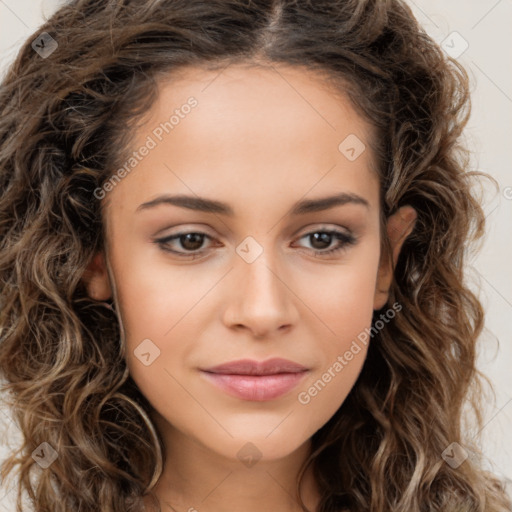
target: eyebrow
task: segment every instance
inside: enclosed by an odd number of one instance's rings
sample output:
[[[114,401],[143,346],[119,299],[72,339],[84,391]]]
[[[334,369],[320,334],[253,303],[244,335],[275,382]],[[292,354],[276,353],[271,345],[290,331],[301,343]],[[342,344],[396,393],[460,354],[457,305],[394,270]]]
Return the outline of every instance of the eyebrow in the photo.
[[[145,210],[164,204],[172,205],[193,210],[230,216],[234,216],[234,211],[228,204],[218,201],[196,196],[180,195],[161,195],[152,200],[139,205],[136,211]],[[359,204],[369,208],[370,204],[365,198],[353,193],[340,193],[336,195],[315,199],[308,199],[299,201],[293,205],[290,214],[295,216],[314,212],[323,211],[338,206],[349,204]]]

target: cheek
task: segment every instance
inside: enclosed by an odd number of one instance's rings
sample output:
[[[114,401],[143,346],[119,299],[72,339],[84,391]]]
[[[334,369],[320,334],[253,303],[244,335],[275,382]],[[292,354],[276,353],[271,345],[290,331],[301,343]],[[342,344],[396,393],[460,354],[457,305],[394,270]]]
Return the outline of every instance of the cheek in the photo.
[[[172,337],[174,326],[179,323],[178,329],[188,320],[188,316],[194,316],[193,307],[208,291],[215,276],[203,279],[196,275],[192,282],[190,271],[182,271],[178,268],[172,268],[168,265],[147,264],[147,254],[137,259],[137,254],[133,254],[119,262],[116,280],[121,313],[128,341],[133,344],[140,339],[153,337],[162,340]]]
[[[378,265],[378,247],[376,241],[369,241],[366,246],[350,254],[342,264],[332,267],[322,269],[322,274],[316,273],[315,275],[305,272],[301,280],[302,295],[307,298],[306,303],[324,326],[324,332],[330,334],[331,347],[333,344],[340,350],[362,331],[371,324],[375,293]],[[333,352],[327,349],[327,353]]]
[[[125,337],[126,360],[132,376],[145,396],[152,401],[175,384],[170,376],[176,374],[176,367],[181,368],[195,348],[194,340],[197,340],[199,335],[197,314],[200,310],[201,297],[205,295],[208,288],[197,282],[191,283],[189,279],[180,278],[176,271],[169,280],[162,276],[157,280],[152,270],[146,270],[138,275],[133,274],[123,283],[119,295],[124,298],[121,312]]]
[[[331,268],[328,276],[322,279],[317,275],[315,280],[316,286],[307,286],[310,276],[303,278],[303,286],[309,290],[308,301],[315,314],[321,321],[315,321],[316,328],[312,335],[316,345],[316,349],[321,356],[322,363],[314,374],[297,392],[297,404],[309,413],[305,416],[308,431],[328,421],[344,401],[355,383],[363,366],[370,341],[369,330],[371,326],[378,264],[378,247],[375,242],[366,252],[361,251],[345,265],[338,267],[334,273]],[[311,314],[304,310],[304,314]]]
[[[316,370],[306,382],[297,390],[296,403],[303,417],[305,431],[313,433],[330,419],[343,403],[355,384],[365,361],[370,340],[368,333],[371,325],[372,311],[372,301],[371,286],[366,294],[360,287],[355,287],[359,297],[350,296],[348,288],[341,292],[341,297],[336,301],[327,301],[320,309],[323,313],[322,319],[332,332],[330,336],[322,336],[321,333],[325,333],[325,327],[313,335],[316,341],[315,347],[321,361]]]
[[[166,370],[172,370],[168,361],[183,361],[191,348],[190,344],[184,343],[184,339],[194,339],[194,333],[185,333],[194,315],[193,307],[207,290],[204,285],[208,284],[189,280],[191,274],[174,269],[171,273],[170,267],[148,263],[148,254],[136,249],[130,250],[121,244],[119,236],[111,254],[112,265],[118,302],[118,310],[122,320],[122,335],[125,348],[125,359],[131,375],[144,395],[152,402],[168,390],[172,380]]]

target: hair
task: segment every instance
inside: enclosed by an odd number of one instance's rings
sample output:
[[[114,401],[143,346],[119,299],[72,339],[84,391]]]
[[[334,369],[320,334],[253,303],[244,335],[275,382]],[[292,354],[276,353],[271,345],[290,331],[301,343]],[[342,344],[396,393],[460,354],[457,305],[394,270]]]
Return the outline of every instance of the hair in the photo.
[[[73,0],[63,5],[26,41],[4,76],[0,91],[0,370],[5,398],[23,437],[18,448],[2,465],[3,479],[18,466],[17,511],[21,511],[24,491],[37,512],[143,511],[142,496],[151,493],[165,463],[162,439],[149,417],[151,407],[128,373],[117,314],[88,297],[82,277],[94,254],[105,247],[105,233],[100,202],[94,193],[127,158],[135,127],[157,98],[159,81],[188,66],[219,71],[229,64],[267,65],[280,64],[314,71],[348,97],[356,110],[376,129],[371,142],[381,188],[381,245],[389,253],[389,241],[384,228],[386,219],[404,204],[413,205],[418,215],[414,230],[404,243],[396,265],[388,302],[402,304],[401,312],[373,336],[363,368],[348,397],[330,420],[312,436],[312,453],[303,465],[297,484],[298,497],[306,468],[312,467],[322,497],[318,511],[423,512],[501,512],[512,509],[502,481],[484,469],[478,438],[464,431],[465,412],[471,411],[478,433],[482,430],[483,382],[491,383],[476,367],[477,343],[485,321],[483,307],[466,282],[465,267],[467,249],[484,235],[485,218],[479,200],[473,193],[471,179],[487,174],[468,170],[470,152],[460,141],[471,111],[468,74],[457,61],[447,56],[419,25],[409,7],[401,0]],[[49,32],[59,47],[45,59],[36,53],[30,43],[40,32]],[[442,452],[455,441],[471,455],[455,469],[443,460]],[[47,469],[39,468],[31,454],[45,441],[59,454]]]

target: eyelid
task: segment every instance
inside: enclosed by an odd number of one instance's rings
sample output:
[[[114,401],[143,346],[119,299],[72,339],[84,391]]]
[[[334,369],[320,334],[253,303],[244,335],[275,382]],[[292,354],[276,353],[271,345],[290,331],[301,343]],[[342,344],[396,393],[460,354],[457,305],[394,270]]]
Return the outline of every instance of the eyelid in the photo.
[[[154,235],[151,237],[153,241],[165,239],[176,236],[192,233],[204,234],[213,239],[217,239],[217,235],[211,233],[209,229],[202,225],[196,229],[193,224],[189,225],[179,225],[179,231],[163,235],[159,235],[168,229],[172,229],[172,227],[165,228],[160,230]],[[301,238],[304,236],[313,232],[322,231],[337,231],[344,230],[347,236],[351,235],[355,236],[353,231],[346,226],[343,226],[326,223],[314,223],[295,231],[291,236],[294,238]]]
[[[313,232],[322,231],[339,231],[343,230],[347,235],[353,234],[352,230],[345,226],[336,225],[327,223],[313,223],[304,228],[302,228],[296,232],[293,236],[299,238],[305,235]]]
[[[195,232],[207,234],[213,238],[217,237],[213,232],[213,230],[209,228],[209,226],[201,224],[192,224],[181,224],[173,226],[168,226],[162,229],[160,229],[153,235],[150,237],[154,240],[157,238],[167,238],[179,234],[186,234],[191,232]],[[162,235],[162,233],[167,233],[168,231],[173,229],[177,229],[178,231],[168,234]]]

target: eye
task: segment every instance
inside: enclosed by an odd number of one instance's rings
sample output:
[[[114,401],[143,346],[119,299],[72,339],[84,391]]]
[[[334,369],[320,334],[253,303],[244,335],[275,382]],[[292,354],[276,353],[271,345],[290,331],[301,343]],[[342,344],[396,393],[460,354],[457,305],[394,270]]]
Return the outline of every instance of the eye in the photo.
[[[310,240],[313,246],[311,249],[315,256],[319,256],[322,257],[326,255],[331,255],[346,250],[349,246],[353,245],[357,242],[357,238],[351,234],[336,230],[319,230],[310,232],[302,236],[299,240],[305,238]],[[338,242],[335,246],[327,250],[324,250],[332,245],[333,241]]]
[[[202,247],[205,238],[211,239],[211,237],[205,233],[201,232],[182,232],[171,236],[155,240],[155,241],[162,250],[185,257],[198,256],[205,251],[196,252]],[[172,242],[178,242],[185,251],[179,251],[169,248]]]
[[[181,257],[194,259],[200,256],[207,251],[203,247],[205,239],[213,240],[214,238],[203,232],[188,231],[190,232],[182,232],[153,241],[163,250]],[[316,256],[322,257],[346,250],[349,246],[353,245],[357,242],[357,238],[351,234],[336,230],[318,230],[307,233],[298,239],[309,238],[312,242],[313,247],[309,249]],[[338,243],[335,246],[327,250],[325,249],[332,245],[333,241]],[[176,244],[181,246],[181,250],[176,250]],[[173,243],[175,248],[170,248]]]

